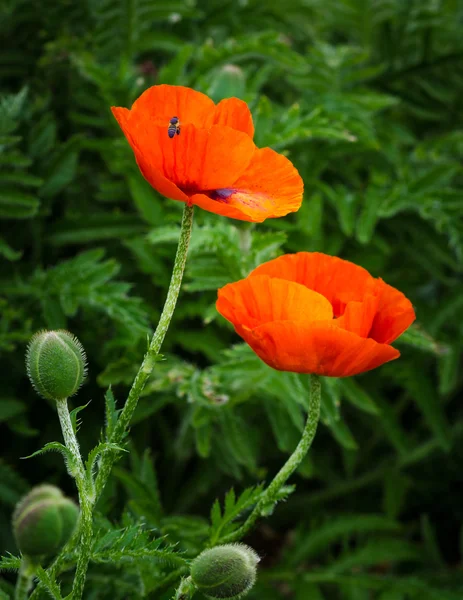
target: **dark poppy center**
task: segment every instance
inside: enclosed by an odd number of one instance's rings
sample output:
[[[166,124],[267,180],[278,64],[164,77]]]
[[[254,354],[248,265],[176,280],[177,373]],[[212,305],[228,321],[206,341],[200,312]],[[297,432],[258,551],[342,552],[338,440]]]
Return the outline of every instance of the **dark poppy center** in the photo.
[[[221,202],[227,202],[229,197],[236,191],[234,189],[226,188],[221,188],[223,189],[211,190],[213,191],[204,192],[208,197],[214,200]]]

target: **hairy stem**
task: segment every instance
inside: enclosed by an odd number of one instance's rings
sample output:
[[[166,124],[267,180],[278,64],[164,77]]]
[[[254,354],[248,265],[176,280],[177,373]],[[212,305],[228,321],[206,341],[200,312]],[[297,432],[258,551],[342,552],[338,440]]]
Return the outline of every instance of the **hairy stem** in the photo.
[[[92,519],[92,513],[94,498],[89,489],[84,467],[80,453],[79,447],[72,424],[67,403],[67,399],[56,401],[56,403],[60,422],[64,440],[66,446],[71,453],[74,460],[72,465],[69,465],[71,475],[74,477],[78,491],[81,513],[78,532],[79,538],[79,552],[71,596],[72,600],[79,600],[82,598],[85,582],[87,569],[89,564],[93,530]]]
[[[23,556],[21,563],[21,566],[19,571],[15,589],[14,600],[26,600],[28,596],[28,593],[31,587],[33,578],[35,571],[34,565],[30,561],[27,557]]]
[[[318,375],[311,375],[310,384],[310,395],[308,416],[302,437],[295,450],[267,488],[261,496],[254,509],[241,527],[234,532],[220,539],[220,543],[227,543],[234,542],[241,539],[250,531],[261,514],[263,507],[275,501],[278,493],[303,460],[310,448],[316,433],[320,414],[321,392],[321,383]]]
[[[153,369],[174,312],[180,289],[183,276],[191,233],[193,218],[193,207],[186,204],[184,210],[181,227],[180,237],[169,288],[163,310],[157,327],[143,361],[130,390],[127,400],[117,422],[110,443],[120,444],[126,432],[138,403],[140,396]],[[98,498],[103,490],[116,457],[115,452],[106,452],[102,457],[96,482],[96,497]]]
[[[103,490],[116,457],[115,452],[107,452],[102,456],[94,490],[88,489],[78,444],[71,423],[66,400],[58,409],[65,443],[75,458],[76,465],[72,474],[78,487],[81,510],[81,518],[78,531],[47,571],[53,578],[62,571],[64,561],[64,552],[74,548],[78,539],[79,553],[74,584],[71,596],[72,600],[79,600],[82,596],[89,560],[92,535],[92,509]],[[185,205],[181,227],[181,231],[169,289],[159,322],[141,366],[136,376],[123,409],[119,417],[110,442],[118,444],[122,441],[145,385],[154,367],[156,359],[169,326],[179,294],[185,266],[193,221],[193,206]],[[32,594],[31,599],[37,597],[43,587],[40,583]]]
[[[186,578],[182,579],[180,584],[176,591],[174,600],[190,600],[195,594],[197,589],[192,580],[190,576]]]

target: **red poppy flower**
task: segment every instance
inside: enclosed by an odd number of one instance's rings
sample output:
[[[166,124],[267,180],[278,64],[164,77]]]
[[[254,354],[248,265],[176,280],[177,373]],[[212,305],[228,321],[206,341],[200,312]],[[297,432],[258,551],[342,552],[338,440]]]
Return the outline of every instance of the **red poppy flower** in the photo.
[[[218,291],[217,310],[234,325],[236,331],[250,346],[262,360],[275,369],[337,377],[351,376],[370,370],[399,357],[401,353],[390,345],[416,319],[412,304],[400,291],[373,277],[363,268],[344,260],[319,253],[302,252],[283,256],[259,266],[245,279],[227,285]]]
[[[217,105],[204,94],[182,86],[159,85],[149,88],[136,100],[131,109],[113,107],[112,111],[133,150],[139,167],[146,180],[159,192],[168,198],[197,205],[205,210],[244,221],[261,222],[268,218],[279,217],[298,210],[302,202],[303,182],[297,171],[288,159],[268,148],[258,149],[253,142],[254,128],[250,111],[246,103],[236,98],[224,99]],[[174,127],[168,135],[169,124],[174,117],[178,120],[179,136]]]

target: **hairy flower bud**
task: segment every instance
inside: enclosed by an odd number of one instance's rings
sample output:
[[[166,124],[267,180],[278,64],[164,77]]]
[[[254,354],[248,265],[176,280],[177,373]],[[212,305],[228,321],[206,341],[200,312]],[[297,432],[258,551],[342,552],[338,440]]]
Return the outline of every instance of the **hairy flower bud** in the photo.
[[[231,64],[225,64],[217,71],[209,90],[210,96],[217,101],[226,98],[236,97],[241,98],[245,94],[246,88],[246,80],[244,71],[238,66]]]
[[[55,400],[62,400],[76,393],[86,376],[86,357],[84,349],[76,337],[64,329],[54,331],[40,331],[33,336],[28,347],[26,358],[27,371],[30,381],[38,393],[45,398]]]
[[[240,597],[248,592],[255,583],[257,568],[259,557],[253,549],[243,544],[226,544],[206,550],[199,555],[192,563],[190,573],[191,579],[198,589],[207,597],[221,599],[231,599]]]
[[[73,501],[65,497],[59,489],[51,485],[42,485],[34,488],[18,503],[13,515],[13,528],[18,547],[23,554],[35,558],[56,553],[70,538],[76,526],[79,515],[79,509]]]

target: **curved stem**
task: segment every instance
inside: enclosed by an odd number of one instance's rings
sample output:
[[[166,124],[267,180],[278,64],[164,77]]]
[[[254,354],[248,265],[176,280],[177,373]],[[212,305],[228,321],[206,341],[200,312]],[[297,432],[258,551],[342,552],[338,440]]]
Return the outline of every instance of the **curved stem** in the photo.
[[[159,322],[141,366],[133,383],[126,402],[114,429],[110,442],[119,444],[122,440],[135,410],[140,396],[153,369],[172,317],[180,290],[192,228],[193,216],[193,206],[185,205],[181,227],[181,231],[170,284],[163,310]],[[66,445],[74,456],[77,465],[71,474],[75,478],[78,489],[81,508],[81,519],[78,532],[69,543],[72,548],[75,544],[74,539],[79,539],[79,555],[73,589],[71,595],[72,600],[79,600],[82,596],[89,559],[92,536],[92,508],[102,493],[116,457],[113,452],[107,452],[102,456],[97,477],[93,491],[87,488],[85,473],[79,450],[70,419],[66,400],[61,407],[57,406]],[[47,570],[53,578],[61,571],[64,560],[62,552]],[[39,584],[33,593],[31,599],[37,597],[43,585]],[[68,545],[65,549],[70,550]]]
[[[302,437],[295,450],[267,488],[260,497],[255,507],[243,525],[236,531],[220,539],[220,543],[230,543],[241,539],[250,531],[257,520],[261,515],[262,510],[265,505],[274,502],[279,491],[303,460],[311,446],[316,433],[320,414],[321,390],[321,383],[318,375],[311,375],[310,384],[310,395],[308,416]]]
[[[170,284],[162,313],[159,322],[141,366],[131,387],[127,400],[114,429],[110,442],[116,444],[120,444],[129,425],[141,394],[152,371],[174,312],[182,281],[191,233],[193,218],[193,207],[186,204],[184,210],[179,241]],[[106,452],[102,457],[95,485],[97,500],[103,490],[116,457],[115,452]]]
[[[66,446],[73,456],[74,461],[72,465],[69,465],[70,473],[74,477],[78,491],[81,513],[78,533],[79,537],[79,553],[75,575],[73,584],[71,597],[75,600],[81,600],[85,584],[86,574],[90,557],[93,530],[92,513],[94,498],[89,489],[84,466],[82,460],[79,447],[72,424],[67,403],[67,399],[56,401],[58,413],[64,440]]]
[[[31,587],[35,571],[34,567],[27,557],[24,556],[22,559],[21,566],[19,571],[15,589],[14,600],[26,600],[28,596],[28,593]]]

